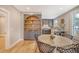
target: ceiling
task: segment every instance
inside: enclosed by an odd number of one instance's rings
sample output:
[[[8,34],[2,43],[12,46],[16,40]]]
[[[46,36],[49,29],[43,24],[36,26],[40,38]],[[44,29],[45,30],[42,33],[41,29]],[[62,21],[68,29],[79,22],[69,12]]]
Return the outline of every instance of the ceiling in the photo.
[[[61,15],[66,12],[70,10],[75,7],[77,6],[75,5],[14,5],[14,7],[16,7],[19,11],[23,12],[27,12],[34,13],[32,12],[37,13],[41,13],[42,14],[42,18],[45,19],[53,19],[60,15]]]

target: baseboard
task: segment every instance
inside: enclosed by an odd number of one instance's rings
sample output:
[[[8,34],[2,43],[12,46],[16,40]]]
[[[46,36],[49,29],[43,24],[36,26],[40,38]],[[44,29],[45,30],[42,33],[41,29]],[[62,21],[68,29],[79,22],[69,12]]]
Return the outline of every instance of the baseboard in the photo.
[[[15,45],[22,41],[25,41],[21,39],[20,39],[18,40],[14,43],[7,49],[9,49],[13,48]]]

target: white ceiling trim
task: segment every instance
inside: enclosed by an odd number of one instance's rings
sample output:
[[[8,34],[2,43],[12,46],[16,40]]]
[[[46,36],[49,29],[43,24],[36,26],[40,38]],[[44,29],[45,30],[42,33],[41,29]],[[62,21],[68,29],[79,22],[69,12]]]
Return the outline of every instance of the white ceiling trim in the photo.
[[[77,6],[75,5],[15,5],[14,7],[18,9],[19,11],[24,12],[28,12],[32,13],[30,12],[34,13],[33,12],[37,13],[41,13],[42,14],[42,18],[45,19],[50,19],[55,18],[70,10],[75,7]]]

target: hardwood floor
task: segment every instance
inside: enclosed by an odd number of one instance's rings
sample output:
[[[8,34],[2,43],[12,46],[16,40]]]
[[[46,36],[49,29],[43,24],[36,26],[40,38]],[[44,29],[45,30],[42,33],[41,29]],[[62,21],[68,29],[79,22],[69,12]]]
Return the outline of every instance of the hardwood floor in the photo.
[[[40,52],[37,50],[37,46],[35,41],[31,40],[26,40],[22,41],[16,44],[13,48],[9,49],[1,49],[0,52],[3,53],[31,53]]]
[[[4,37],[0,37],[0,49],[4,49],[5,47],[5,38]]]

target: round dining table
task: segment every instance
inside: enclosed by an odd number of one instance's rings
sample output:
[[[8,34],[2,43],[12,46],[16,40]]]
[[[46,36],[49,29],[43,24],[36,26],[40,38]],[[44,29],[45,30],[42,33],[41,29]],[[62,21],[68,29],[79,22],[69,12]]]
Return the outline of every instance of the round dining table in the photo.
[[[44,35],[40,35],[38,38],[38,40],[44,43],[48,44],[52,46],[58,47],[62,47],[73,44],[74,43],[71,39],[61,36],[53,35],[46,34],[42,34]],[[55,52],[57,52],[56,49]],[[52,36],[53,38],[50,37]]]

